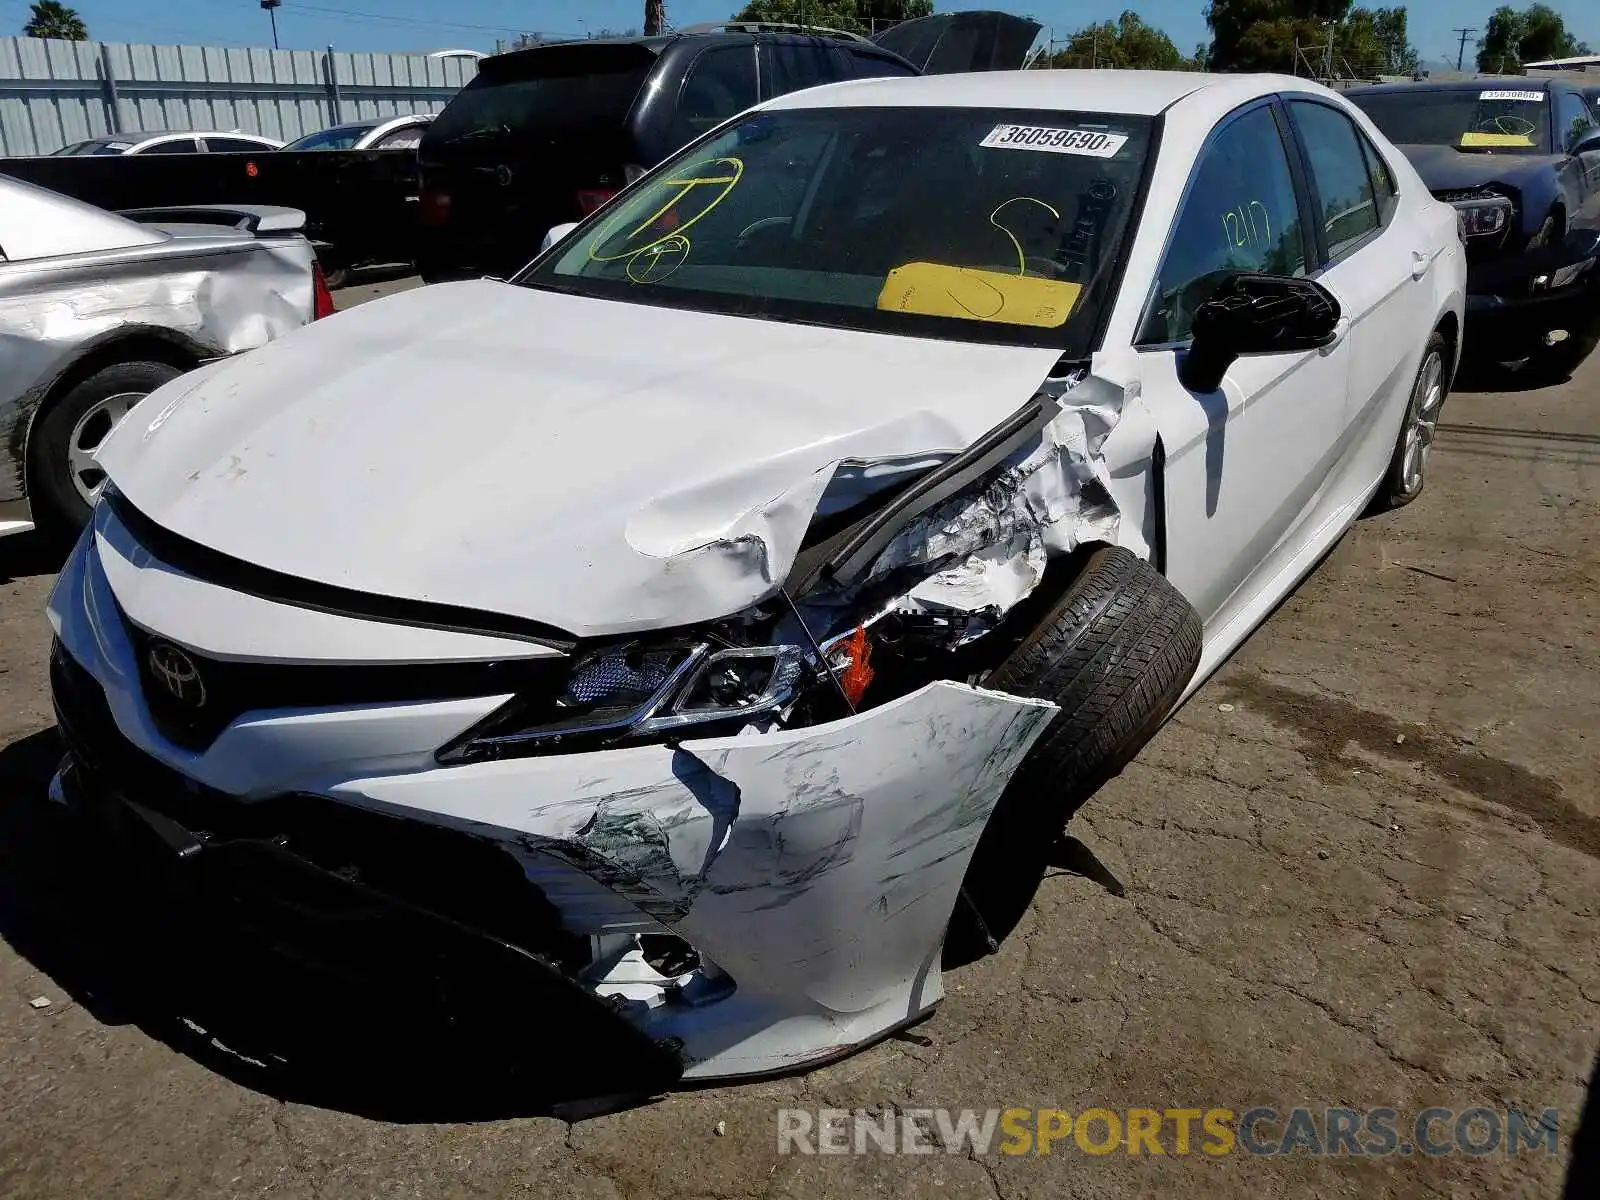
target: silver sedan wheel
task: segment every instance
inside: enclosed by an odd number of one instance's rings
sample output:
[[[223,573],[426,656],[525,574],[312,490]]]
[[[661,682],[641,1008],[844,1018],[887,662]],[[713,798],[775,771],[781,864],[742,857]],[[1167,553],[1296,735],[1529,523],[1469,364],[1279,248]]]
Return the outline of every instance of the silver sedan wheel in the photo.
[[[1436,436],[1438,420],[1444,399],[1443,368],[1442,356],[1435,350],[1429,354],[1419,375],[1412,413],[1405,435],[1401,480],[1405,494],[1410,495],[1421,489],[1425,475],[1427,460]]]
[[[111,431],[143,397],[145,393],[120,393],[102,399],[89,408],[73,427],[68,443],[68,472],[75,488],[86,504],[93,506],[105,484],[106,476],[94,460],[94,455]]]

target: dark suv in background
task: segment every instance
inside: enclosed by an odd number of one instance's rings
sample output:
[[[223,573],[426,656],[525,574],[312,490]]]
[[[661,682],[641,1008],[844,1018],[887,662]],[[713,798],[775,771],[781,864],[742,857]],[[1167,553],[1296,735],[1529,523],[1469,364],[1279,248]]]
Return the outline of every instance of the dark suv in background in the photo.
[[[484,59],[478,76],[438,116],[422,140],[419,269],[428,282],[484,274],[511,275],[534,257],[548,228],[587,216],[633,178],[691,140],[744,109],[777,95],[845,79],[919,74],[911,62],[858,36],[733,23],[654,37],[551,44]]]
[[[1472,358],[1487,364],[1512,364],[1536,377],[1565,378],[1600,341],[1600,122],[1579,89],[1563,78],[1508,77],[1445,82],[1416,82],[1356,88],[1345,93],[1410,160],[1434,196],[1457,207],[1469,262],[1466,345]]]

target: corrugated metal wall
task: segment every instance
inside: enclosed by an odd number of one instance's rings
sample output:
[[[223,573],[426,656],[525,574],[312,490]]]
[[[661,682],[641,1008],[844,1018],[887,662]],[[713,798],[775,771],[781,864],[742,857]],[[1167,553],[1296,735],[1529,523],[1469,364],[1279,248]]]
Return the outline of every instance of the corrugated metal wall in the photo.
[[[234,129],[289,140],[343,121],[375,116],[438,111],[477,70],[471,58],[432,59],[422,55],[303,51],[60,41],[11,36],[0,40],[0,156],[47,154],[65,144],[111,133],[158,129]]]

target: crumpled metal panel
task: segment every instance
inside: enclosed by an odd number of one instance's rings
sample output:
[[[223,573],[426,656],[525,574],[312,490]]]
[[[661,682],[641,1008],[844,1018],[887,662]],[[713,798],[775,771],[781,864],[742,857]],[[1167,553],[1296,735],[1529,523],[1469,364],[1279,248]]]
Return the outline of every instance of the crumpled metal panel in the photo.
[[[33,415],[54,384],[85,354],[132,335],[163,339],[194,361],[250,350],[307,323],[312,313],[311,245],[300,238],[249,239],[231,236],[176,238],[157,244],[83,255],[69,255],[0,264],[0,503],[25,496],[26,437]]]

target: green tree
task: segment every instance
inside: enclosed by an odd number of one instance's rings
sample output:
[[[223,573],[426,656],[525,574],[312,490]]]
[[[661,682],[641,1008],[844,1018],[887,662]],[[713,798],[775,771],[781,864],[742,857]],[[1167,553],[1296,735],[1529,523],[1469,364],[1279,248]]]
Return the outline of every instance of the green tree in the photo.
[[[1385,74],[1413,74],[1419,66],[1419,56],[1408,40],[1407,17],[1405,8],[1368,10],[1359,8],[1352,10],[1335,34],[1335,52],[1356,74],[1364,77]]]
[[[1195,64],[1185,58],[1165,33],[1145,23],[1139,15],[1131,11],[1124,11],[1116,22],[1108,21],[1081,29],[1072,35],[1063,51],[1058,52],[1049,60],[1052,67],[1106,67],[1144,69],[1193,69]]]
[[[1498,7],[1489,17],[1484,36],[1478,43],[1478,70],[1499,73],[1521,73],[1525,63],[1590,53],[1588,46],[1574,37],[1566,28],[1562,16],[1545,4],[1539,3],[1519,11],[1509,6]]]
[[[1211,0],[1205,15],[1214,37],[1205,57],[1209,70],[1303,72],[1307,61],[1318,75],[1330,68],[1338,76],[1372,77],[1381,74],[1409,74],[1415,70],[1419,59],[1408,39],[1406,8],[1353,8],[1351,0]]]
[[[868,34],[899,21],[930,15],[933,10],[932,0],[750,0],[733,19],[740,21],[760,21],[820,26]]]
[[[86,41],[89,36],[85,24],[77,12],[56,0],[40,0],[32,4],[30,16],[23,30],[24,36],[74,41]]]

